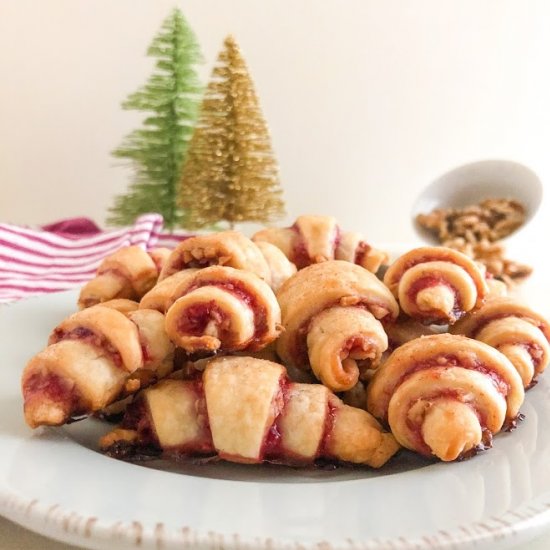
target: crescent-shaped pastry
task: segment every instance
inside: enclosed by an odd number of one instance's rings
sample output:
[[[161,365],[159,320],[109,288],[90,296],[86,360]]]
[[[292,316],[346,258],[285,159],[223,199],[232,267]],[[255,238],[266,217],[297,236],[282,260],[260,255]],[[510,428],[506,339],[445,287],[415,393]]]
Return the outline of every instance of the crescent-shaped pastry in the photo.
[[[376,367],[381,359],[382,353],[388,348],[388,338],[380,322],[367,310],[360,307],[343,307],[339,306],[326,309],[312,318],[307,335],[307,343],[309,359],[312,371],[323,384],[334,391],[343,391],[351,388],[358,382],[361,370],[357,362],[366,361],[371,368]]]
[[[264,257],[253,241],[236,231],[225,231],[215,233],[190,237],[181,242],[172,252],[160,274],[159,282],[181,270],[192,268],[203,268],[216,265],[225,266],[252,272],[269,284],[270,280],[270,269]]]
[[[451,330],[454,334],[461,334],[481,341],[494,347],[507,356],[520,374],[525,388],[529,388],[535,383],[537,378],[546,368],[550,360],[550,327],[547,320],[527,306],[511,298],[494,298],[487,302],[480,308],[470,313],[453,326]]]
[[[178,284],[169,302],[166,317],[166,331],[172,341],[188,353],[222,351],[230,352],[239,351],[258,351],[276,339],[280,331],[280,307],[271,288],[262,280],[253,273],[224,266],[213,266],[196,271],[194,276]]]
[[[491,446],[492,436],[501,430],[504,425],[511,426],[516,422],[524,396],[523,384],[515,368],[503,354],[483,343],[461,336],[442,334],[415,339],[396,349],[384,364],[376,371],[367,391],[368,410],[376,417],[389,424],[392,432],[401,445],[426,456],[435,456],[444,461],[449,461],[469,456],[481,449]]]
[[[360,370],[357,361],[364,361],[371,367],[376,365],[387,345],[387,339],[379,320],[392,321],[398,316],[399,308],[391,293],[373,274],[358,266],[345,261],[333,260],[310,266],[299,271],[284,284],[277,295],[281,308],[283,332],[277,341],[277,352],[284,363],[306,370],[312,369],[317,376],[334,391],[341,391],[352,388],[358,380]]]
[[[33,428],[42,425],[60,425],[75,417],[89,414],[101,410],[119,398],[135,392],[140,388],[168,374],[173,368],[174,347],[166,335],[164,328],[164,316],[157,311],[151,310],[133,310],[122,299],[106,305],[93,306],[74,314],[59,324],[52,333],[46,349],[34,356],[25,367],[22,377],[22,389],[26,422]],[[128,312],[124,313],[115,308],[122,308]]]
[[[293,226],[286,228],[266,228],[256,233],[253,237],[253,242],[268,242],[279,248],[297,268],[301,269],[315,263],[337,259],[357,264],[375,273],[382,264],[387,262],[388,258],[387,254],[370,246],[359,233],[341,231],[334,217],[326,216],[303,215],[297,218]]]
[[[369,413],[345,405],[323,385],[289,383],[284,367],[273,362],[247,357],[224,357],[209,362],[200,381],[166,380],[144,391],[136,403],[132,404],[121,427],[102,438],[100,444],[103,450],[115,456],[119,454],[119,450],[138,452],[140,448],[152,447],[172,456],[215,455],[230,462],[253,463],[272,461],[301,465],[309,464],[321,458],[380,467],[400,448],[392,435],[383,431],[380,425]]]
[[[384,282],[399,301],[399,305],[406,314],[428,324],[452,324],[469,311],[482,304],[489,290],[482,272],[475,262],[462,253],[446,247],[422,247],[410,251],[398,258],[387,270],[384,277]]]
[[[163,256],[167,255],[167,249],[156,249],[148,253],[138,246],[129,246],[118,250],[103,260],[97,269],[96,276],[81,288],[77,306],[82,309],[117,298],[123,298],[138,300],[149,290],[153,287],[158,278]]]

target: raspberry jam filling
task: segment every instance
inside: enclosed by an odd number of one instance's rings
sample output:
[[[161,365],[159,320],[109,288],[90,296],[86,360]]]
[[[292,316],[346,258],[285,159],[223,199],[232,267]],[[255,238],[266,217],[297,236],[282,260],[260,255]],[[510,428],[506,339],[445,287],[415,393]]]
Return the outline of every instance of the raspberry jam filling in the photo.
[[[212,300],[211,302],[194,304],[186,308],[185,313],[178,321],[177,327],[179,332],[193,336],[202,336],[207,326],[211,321],[215,322],[219,331],[226,335],[229,328],[229,322],[227,314],[217,305],[216,301]]]
[[[407,290],[407,297],[411,302],[416,304],[417,296],[421,291],[438,286],[444,286],[450,289],[454,295],[454,306],[449,316],[454,322],[466,313],[462,309],[460,296],[457,290],[444,279],[436,276],[428,276],[417,279]],[[434,310],[425,312],[418,310],[418,315],[422,316],[425,321],[430,321],[447,320],[447,318],[439,312]]]
[[[138,447],[161,450],[172,456],[178,457],[211,455],[215,453],[207,413],[202,380],[184,382],[195,395],[197,420],[201,428],[201,432],[196,439],[185,444],[172,447],[161,448],[152,419],[151,413],[144,398],[138,398],[127,407],[121,427],[125,429],[134,430],[138,433]]]
[[[255,327],[253,340],[260,340],[268,330],[267,319],[267,312],[266,307],[262,305],[257,296],[249,291],[244,284],[239,281],[228,281],[227,282],[202,280],[188,289],[187,294],[198,288],[206,286],[211,286],[216,287],[228,292],[242,301],[245,305],[251,309],[254,314],[254,319]]]
[[[366,257],[369,253],[372,247],[364,241],[360,241],[357,246],[355,254],[354,263],[358,265],[362,265]]]
[[[371,352],[376,356],[376,351],[374,343],[367,335],[356,335],[348,338],[342,347],[340,357],[344,359],[355,354],[359,354],[363,355],[366,353]],[[367,361],[371,358],[368,358],[363,361]]]
[[[159,443],[154,430],[150,413],[145,401],[144,397],[138,397],[131,403],[127,407],[121,424],[121,428],[130,430],[134,430],[138,432],[139,444],[144,446],[151,445],[159,448]]]
[[[285,456],[284,444],[281,433],[280,423],[284,414],[284,410],[289,398],[289,391],[291,384],[287,378],[282,378],[279,383],[279,391],[273,399],[272,406],[275,413],[275,418],[270,428],[266,434],[260,452],[260,459],[276,459]]]
[[[50,340],[52,344],[65,340],[78,340],[100,349],[109,355],[117,367],[121,368],[123,365],[122,358],[119,352],[111,343],[108,339],[103,336],[96,333],[91,329],[84,327],[77,327],[71,330],[67,331],[60,328],[55,329]]]
[[[23,394],[26,402],[35,399],[46,402],[50,401],[59,404],[65,404],[68,415],[78,414],[81,412],[77,410],[80,401],[80,397],[72,381],[63,378],[56,374],[49,372],[43,373],[35,373],[24,382],[23,389]]]
[[[523,346],[528,352],[534,365],[535,371],[539,368],[544,358],[544,352],[541,346],[535,343],[530,342],[522,344]]]
[[[290,227],[296,234],[293,244],[293,248],[290,260],[296,265],[297,269],[301,269],[310,265],[311,263],[311,259],[307,251],[306,244],[301,232],[296,224]]]
[[[298,269],[301,269],[310,265],[313,263],[314,259],[309,255],[304,237],[297,224],[295,223],[289,228],[296,233],[296,238],[294,239],[293,248],[290,260],[295,264]],[[331,246],[332,250],[332,254],[330,259],[334,259],[336,250],[339,246],[341,242],[341,229],[337,224],[334,228]]]
[[[325,417],[325,421],[323,430],[323,434],[317,450],[316,457],[331,458],[338,459],[329,452],[329,447],[335,421],[338,410],[338,406],[330,395],[327,404],[327,409]]]

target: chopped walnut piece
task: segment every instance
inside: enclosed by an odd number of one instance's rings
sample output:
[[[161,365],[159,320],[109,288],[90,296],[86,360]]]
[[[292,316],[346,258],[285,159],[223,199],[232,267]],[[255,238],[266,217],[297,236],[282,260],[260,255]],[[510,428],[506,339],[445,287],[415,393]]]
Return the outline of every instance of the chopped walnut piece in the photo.
[[[482,263],[491,275],[503,281],[510,286],[528,277],[532,271],[531,267],[505,258],[504,246],[498,241],[509,235],[523,224],[525,219],[525,210],[522,204],[512,199],[497,199],[491,198],[483,201],[476,205],[472,205],[461,209],[451,208],[434,210],[427,214],[419,214],[416,221],[423,227],[436,234],[441,244],[457,250]]]

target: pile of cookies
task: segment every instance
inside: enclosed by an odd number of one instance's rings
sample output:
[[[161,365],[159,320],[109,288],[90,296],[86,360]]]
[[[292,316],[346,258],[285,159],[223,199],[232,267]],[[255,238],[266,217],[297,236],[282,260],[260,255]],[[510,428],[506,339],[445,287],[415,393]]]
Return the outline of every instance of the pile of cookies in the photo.
[[[402,447],[445,461],[463,459],[491,446],[494,434],[515,427],[526,390],[532,387],[550,360],[550,329],[546,320],[525,305],[506,296],[505,286],[494,281],[482,266],[464,254],[447,247],[424,247],[409,251],[390,264],[387,254],[371,246],[360,234],[342,231],[332,216],[300,216],[291,227],[264,229],[250,239],[233,230],[188,238],[174,249],[146,252],[136,247],[120,250],[101,264],[96,277],[81,290],[78,311],[53,330],[47,347],[30,360],[24,371],[22,382],[26,421],[30,426],[57,425],[95,413],[120,412],[121,424],[101,439],[99,447],[112,456],[132,459],[140,456],[209,457],[244,463],[275,462],[296,465],[314,464],[319,459],[381,467]]]

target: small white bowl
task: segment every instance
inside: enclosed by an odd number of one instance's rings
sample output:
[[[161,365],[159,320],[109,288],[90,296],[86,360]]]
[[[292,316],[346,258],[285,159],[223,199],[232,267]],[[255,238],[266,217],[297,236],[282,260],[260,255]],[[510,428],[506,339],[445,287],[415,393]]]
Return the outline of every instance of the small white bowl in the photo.
[[[417,215],[421,213],[427,214],[438,208],[456,207],[460,208],[476,204],[487,198],[506,198],[518,200],[525,207],[526,215],[524,224],[507,238],[515,236],[526,227],[537,211],[542,201],[543,187],[539,178],[532,170],[521,164],[506,160],[484,160],[463,165],[443,174],[424,189],[414,203],[412,209],[413,225],[418,236],[423,240],[432,243],[438,243],[436,235],[421,226],[416,220]]]

